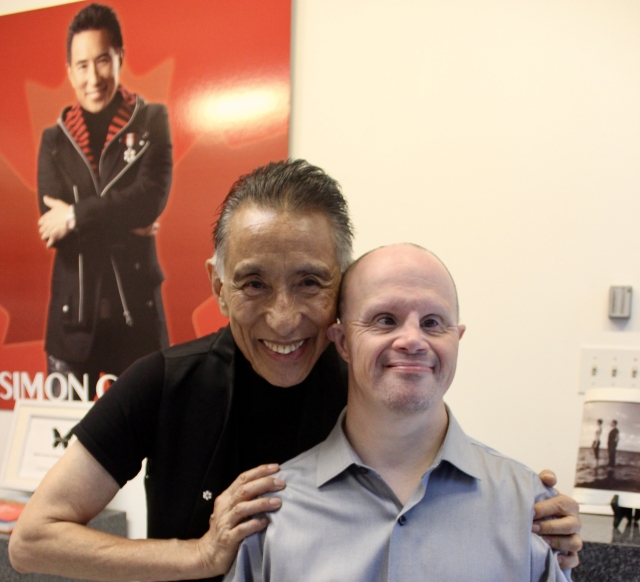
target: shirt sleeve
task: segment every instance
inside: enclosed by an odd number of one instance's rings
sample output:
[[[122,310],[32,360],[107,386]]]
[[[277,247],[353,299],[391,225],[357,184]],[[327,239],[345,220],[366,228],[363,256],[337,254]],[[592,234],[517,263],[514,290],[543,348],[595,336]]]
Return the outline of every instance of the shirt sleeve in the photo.
[[[571,582],[571,570],[563,571],[559,565],[556,554],[538,535],[531,533],[531,560],[532,574],[531,578],[532,582]]]
[[[236,558],[229,572],[225,577],[223,582],[269,582],[270,578],[268,574],[264,575],[264,561],[263,546],[264,532],[259,532],[248,537],[242,542]]]
[[[149,456],[153,448],[164,380],[164,357],[159,351],[137,361],[121,375],[118,379],[96,403],[76,427],[74,433],[83,445],[121,487],[128,481],[137,475],[145,458]]]

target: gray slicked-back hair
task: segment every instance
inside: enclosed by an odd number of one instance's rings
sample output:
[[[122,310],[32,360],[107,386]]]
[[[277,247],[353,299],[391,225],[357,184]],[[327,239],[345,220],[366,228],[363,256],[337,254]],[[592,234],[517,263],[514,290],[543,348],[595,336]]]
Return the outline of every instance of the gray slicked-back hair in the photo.
[[[214,226],[213,235],[215,250],[213,260],[218,276],[222,279],[224,275],[224,261],[232,216],[242,205],[253,205],[262,208],[302,213],[319,213],[327,217],[331,226],[337,261],[343,273],[352,261],[352,249],[353,229],[348,213],[348,206],[337,181],[330,177],[322,169],[299,159],[272,162],[240,177],[232,186],[227,196],[220,206],[219,217]]]

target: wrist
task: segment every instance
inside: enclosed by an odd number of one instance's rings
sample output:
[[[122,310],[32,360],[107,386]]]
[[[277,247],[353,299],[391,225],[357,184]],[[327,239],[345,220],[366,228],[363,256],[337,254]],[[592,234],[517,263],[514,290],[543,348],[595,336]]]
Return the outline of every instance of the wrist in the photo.
[[[70,205],[68,213],[65,219],[65,226],[67,231],[71,231],[75,230],[76,226],[76,218],[74,205]]]
[[[210,530],[202,538],[190,541],[196,542],[194,543],[196,571],[200,572],[202,577],[215,577],[225,575],[228,571],[235,556],[235,553],[230,561],[228,555],[223,551],[219,551],[219,548],[212,538]]]

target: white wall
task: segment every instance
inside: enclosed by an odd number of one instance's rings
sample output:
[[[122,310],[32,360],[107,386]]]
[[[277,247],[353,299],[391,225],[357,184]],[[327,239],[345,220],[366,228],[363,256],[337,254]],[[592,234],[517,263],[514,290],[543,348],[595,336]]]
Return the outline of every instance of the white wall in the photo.
[[[544,1],[302,0],[295,2],[292,154],[311,160],[342,181],[357,229],[357,254],[384,243],[409,240],[427,246],[441,256],[456,277],[467,333],[462,342],[458,374],[447,399],[467,432],[539,470],[548,466],[558,473],[561,489],[570,493],[573,483],[582,400],[577,394],[579,347],[586,344],[640,345],[640,321],[637,314],[628,325],[612,326],[606,315],[608,285],[631,284],[640,292],[640,171],[640,6],[637,2],[572,0]]]
[[[56,1],[50,0],[0,0],[0,15],[16,13],[42,8],[50,6],[68,4],[79,1],[80,0],[60,0]]]
[[[538,469],[550,467],[558,473],[561,489],[570,493],[573,481],[582,399],[577,394],[579,346],[591,344],[640,346],[640,316],[625,325],[612,325],[606,316],[607,291],[610,284],[630,284],[639,292],[640,206],[640,3],[620,0],[485,0],[478,2],[455,0],[294,0],[292,156],[307,158],[341,180],[357,229],[357,254],[384,243],[409,240],[429,247],[445,260],[457,280],[467,333],[461,346],[459,372],[447,399],[468,433]],[[0,12],[15,8],[17,0],[0,0]]]

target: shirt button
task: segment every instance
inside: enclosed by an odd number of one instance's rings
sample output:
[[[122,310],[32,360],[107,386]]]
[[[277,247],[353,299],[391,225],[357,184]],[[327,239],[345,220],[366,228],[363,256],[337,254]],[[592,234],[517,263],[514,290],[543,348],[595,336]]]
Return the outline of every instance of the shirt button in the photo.
[[[360,467],[359,470],[360,473],[364,475],[368,474],[369,470],[368,469],[364,467]]]
[[[406,523],[407,519],[405,515],[401,515],[398,519],[397,521],[400,526],[404,526]]]
[[[134,265],[134,269],[137,271],[139,271],[141,267],[140,263],[138,262],[137,261]]]
[[[152,306],[153,308],[153,302],[152,300],[148,300],[146,303],[147,307],[151,308]]]
[[[65,305],[67,304],[63,305],[62,309],[63,313],[68,313],[69,311],[69,305]]]

